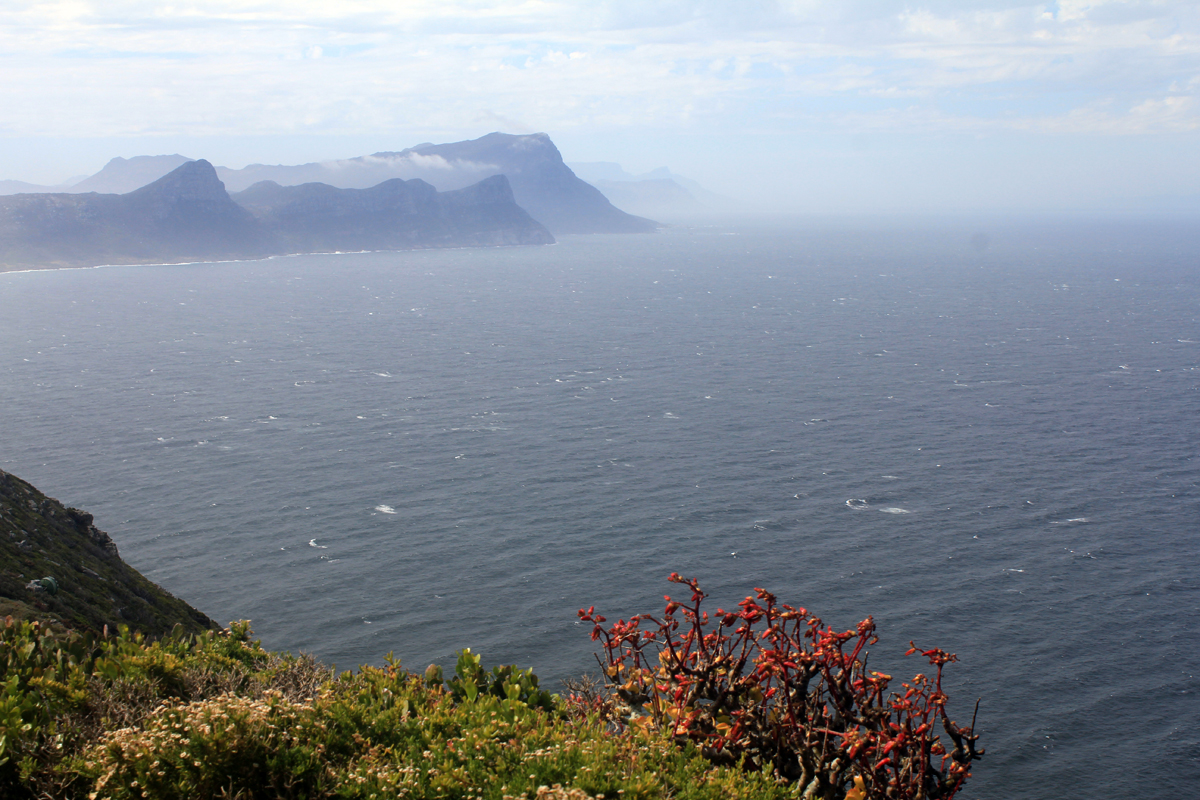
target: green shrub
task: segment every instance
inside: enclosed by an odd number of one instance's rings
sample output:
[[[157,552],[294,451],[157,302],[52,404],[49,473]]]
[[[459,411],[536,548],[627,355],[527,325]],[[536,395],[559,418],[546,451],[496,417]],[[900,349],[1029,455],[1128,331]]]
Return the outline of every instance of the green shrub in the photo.
[[[450,692],[457,702],[474,702],[479,695],[491,695],[547,711],[554,710],[556,702],[554,696],[538,687],[538,677],[529,669],[523,670],[514,665],[493,667],[490,673],[483,669],[480,656],[473,653],[467,648],[458,653],[456,673],[448,682]]]
[[[222,792],[248,799],[314,797],[327,771],[318,737],[313,735],[314,720],[311,705],[289,702],[276,693],[269,693],[261,700],[229,695],[184,704],[161,706],[137,728],[126,728],[109,733],[83,759],[78,771],[94,780],[94,795],[119,800],[142,798],[204,798],[221,796]]]
[[[164,703],[179,704],[235,693],[254,700],[273,690],[290,701],[310,699],[331,673],[310,658],[271,653],[249,638],[249,623],[233,623],[227,631],[185,636],[181,629],[153,643],[123,628],[115,635],[65,632],[57,634],[37,621],[15,621],[10,616],[0,628],[0,796],[7,798],[87,796],[78,789],[89,777],[77,769],[76,758],[110,730],[141,727]]]

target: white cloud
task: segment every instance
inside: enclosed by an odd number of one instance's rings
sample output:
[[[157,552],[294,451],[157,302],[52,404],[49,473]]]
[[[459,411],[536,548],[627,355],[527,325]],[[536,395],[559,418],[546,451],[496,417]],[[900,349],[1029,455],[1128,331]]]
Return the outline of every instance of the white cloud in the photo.
[[[736,125],[764,105],[803,104],[813,98],[836,98],[857,114],[893,112],[895,98],[1011,105],[1035,127],[1039,118],[1053,131],[1061,113],[1042,113],[1039,99],[1071,94],[1082,108],[1114,93],[1129,97],[1157,90],[1164,105],[1172,83],[1192,93],[1200,67],[1200,13],[1189,2],[931,3],[916,8],[893,2],[696,2],[579,4],[544,0],[501,2],[300,2],[225,2],[172,6],[140,2],[58,2],[0,5],[0,104],[17,111],[0,119],[0,134],[29,135],[127,134],[154,131],[286,133],[395,128],[420,115],[430,128],[470,128],[485,114],[521,118],[537,129],[603,125]],[[1173,127],[1175,116],[1158,114],[1147,117]]]

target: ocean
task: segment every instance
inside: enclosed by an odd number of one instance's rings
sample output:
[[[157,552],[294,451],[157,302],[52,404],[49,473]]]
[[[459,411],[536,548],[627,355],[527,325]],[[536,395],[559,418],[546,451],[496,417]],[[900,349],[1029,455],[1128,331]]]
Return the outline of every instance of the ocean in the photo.
[[[715,609],[762,587],[844,629],[873,614],[880,629],[871,664],[902,679],[924,667],[903,654],[911,642],[959,654],[947,674],[951,717],[966,723],[978,697],[984,759],[976,764],[966,798],[1188,796],[1200,782],[1200,641],[1200,238],[1193,223],[1073,221],[779,221],[673,228],[651,236],[570,236],[551,247],[318,255],[249,262],[0,273],[0,466],[68,504],[89,509],[135,568],[219,621],[248,618],[266,646],[312,653],[345,669],[394,654],[415,671],[470,646],[485,662],[531,666],[548,685],[595,669],[594,647],[575,610],[593,605],[610,618],[661,610],[671,571],[699,578]]]

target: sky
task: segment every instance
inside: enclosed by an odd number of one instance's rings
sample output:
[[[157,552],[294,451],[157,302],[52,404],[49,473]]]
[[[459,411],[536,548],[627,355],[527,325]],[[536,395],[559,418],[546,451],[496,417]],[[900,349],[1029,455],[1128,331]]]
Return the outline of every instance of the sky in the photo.
[[[1200,4],[1194,0],[1109,0],[1032,3],[991,0],[593,0],[589,2],[441,0],[252,0],[221,2],[130,2],[122,1],[0,2],[0,177],[48,184],[95,172],[111,157],[176,153],[235,168],[250,163],[300,163],[477,137],[492,131],[549,133],[567,161],[615,161],[634,173],[665,166],[753,209],[793,212],[1133,212],[1200,209]]]

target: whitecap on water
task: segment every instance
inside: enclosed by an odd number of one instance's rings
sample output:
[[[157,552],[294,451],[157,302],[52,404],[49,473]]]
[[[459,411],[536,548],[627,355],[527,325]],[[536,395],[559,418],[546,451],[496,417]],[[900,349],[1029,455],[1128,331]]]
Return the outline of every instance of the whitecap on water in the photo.
[[[903,508],[897,507],[887,507],[879,509],[882,513],[895,514],[907,514],[912,513],[908,510]]]
[[[309,546],[314,548],[321,549],[328,549],[327,546],[318,545],[315,538],[309,540]]]
[[[846,501],[846,505],[852,509],[861,510],[868,508],[869,506],[866,500],[851,498]]]
[[[1079,517],[1075,518],[1071,518],[1064,520],[1054,520],[1050,521],[1050,524],[1061,524],[1084,523],[1091,521],[1086,517]]]
[[[385,514],[395,514],[397,513],[393,507],[386,505],[381,504],[374,507],[375,511]]]

